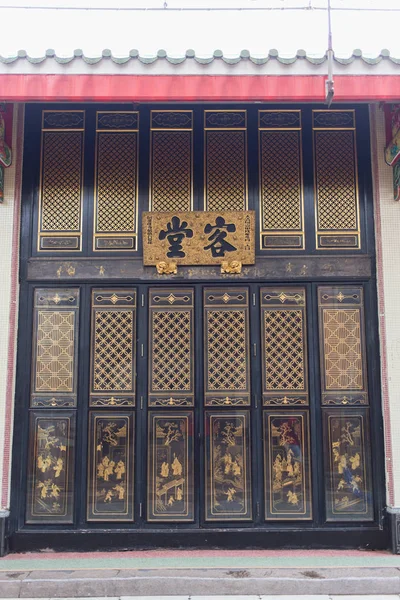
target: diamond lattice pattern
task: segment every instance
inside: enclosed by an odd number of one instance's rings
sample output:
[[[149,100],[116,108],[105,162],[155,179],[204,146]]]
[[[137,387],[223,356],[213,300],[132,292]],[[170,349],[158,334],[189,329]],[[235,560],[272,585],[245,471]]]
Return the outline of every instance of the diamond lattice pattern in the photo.
[[[137,143],[136,133],[131,133],[99,134],[98,146],[97,199],[97,232],[135,232],[136,187]]]
[[[184,310],[174,311],[153,311],[152,316],[152,391],[191,391],[191,339],[192,335],[191,312]]]
[[[133,351],[134,327],[133,314],[132,310],[104,311],[95,311],[94,369],[93,386],[96,391],[131,391],[133,387],[132,381],[133,359]]]
[[[191,132],[152,132],[152,141],[151,205],[153,211],[187,211],[191,209],[192,183],[192,165]]]
[[[328,132],[316,132],[315,139],[318,210],[318,229],[323,230],[352,230],[357,229],[357,205],[353,135],[353,131],[330,131]]]
[[[264,315],[265,357],[265,387],[269,390],[305,390],[304,358],[304,340],[302,312],[297,310],[265,310]]]
[[[208,385],[208,390],[247,390],[246,344],[248,335],[245,310],[213,311],[209,310],[207,314],[207,333]]]
[[[245,131],[207,131],[207,156],[206,171],[207,183],[206,191],[207,197],[207,210],[213,211],[224,210],[244,210],[246,205],[246,152],[245,148],[246,140]]]
[[[330,309],[324,309],[323,314],[324,342],[326,389],[363,389],[362,362],[361,343],[360,334],[360,313],[358,309],[344,309],[340,310]]]
[[[272,132],[262,131],[261,136],[261,195],[263,226],[263,230],[301,230],[301,186],[299,140],[299,133],[294,131],[282,132]]]
[[[36,368],[35,387],[35,392],[73,392],[74,363],[74,313],[69,311],[38,311]]]
[[[80,231],[81,199],[82,136],[82,132],[45,132],[44,137],[41,210],[41,231],[61,231],[65,232]]]

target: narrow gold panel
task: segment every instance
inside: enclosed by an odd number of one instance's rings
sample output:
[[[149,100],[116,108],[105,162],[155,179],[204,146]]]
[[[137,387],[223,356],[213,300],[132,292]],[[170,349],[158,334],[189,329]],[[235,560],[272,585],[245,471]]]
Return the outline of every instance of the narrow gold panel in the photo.
[[[205,404],[220,406],[241,406],[250,404],[250,371],[248,293],[247,288],[233,287],[235,288],[205,288],[204,293],[204,308],[205,338],[204,349],[205,371]]]
[[[311,499],[310,445],[308,415],[307,411],[296,411],[284,409],[286,411],[264,411],[265,476],[265,520],[273,519],[286,520],[308,520],[312,518]]]
[[[169,288],[151,288],[149,292],[149,343],[149,406],[194,406],[194,336],[193,309],[194,293],[193,289]]]
[[[261,231],[262,248],[269,249],[302,249],[304,245],[303,194],[301,144],[301,114],[300,110],[290,111],[259,110],[259,140]]]
[[[134,457],[134,413],[97,413],[91,412],[90,417],[89,450],[89,464],[87,514],[88,521],[133,521]]]
[[[74,474],[75,418],[74,412],[54,411],[31,412],[30,418],[28,482],[26,516],[26,523],[73,523]]]
[[[76,405],[77,383],[78,314],[79,304],[79,289],[72,289],[44,288],[35,290],[33,354],[31,405],[38,407],[70,407]]]
[[[211,211],[228,210],[246,210],[248,201],[247,192],[247,131],[219,131],[211,130],[205,132],[205,210]]]
[[[185,211],[193,209],[193,116],[192,111],[177,111],[161,110],[159,111],[151,111],[151,134],[150,187],[150,211]]]
[[[94,250],[116,251],[136,249],[137,219],[136,215],[137,211],[138,147],[138,132],[133,130],[138,128],[138,113],[98,113],[99,124],[103,129],[97,131],[96,138],[97,155],[96,160],[95,221]],[[121,122],[117,130],[104,130],[104,122],[115,127]]]
[[[82,232],[83,165],[84,115],[84,111],[43,111],[43,123],[41,157],[41,177],[39,197],[38,251],[81,251],[80,237]],[[69,234],[74,234],[73,241],[78,238],[78,249],[75,242],[68,243]],[[57,244],[56,239],[61,233],[64,240],[63,244]],[[41,244],[42,233],[44,239],[49,240],[49,244]]]
[[[97,289],[92,291],[92,326],[91,349],[91,391],[90,402],[91,406],[135,406],[135,366],[136,362],[135,351],[136,325],[136,290],[129,288],[120,289]]]
[[[148,463],[147,521],[184,522],[193,521],[194,515],[193,460],[193,412],[157,412],[149,411]]]
[[[368,409],[323,409],[324,423],[326,506],[326,517],[328,521],[373,521],[373,503],[371,479],[371,457],[370,453],[371,443],[369,436],[369,414]]]
[[[306,318],[306,292],[304,288],[286,288],[261,288],[262,349],[263,353],[262,377],[263,381],[263,405],[308,405],[308,392]]]
[[[338,110],[332,116],[322,111],[313,111],[314,132],[315,194],[317,225],[317,248],[360,248],[359,213],[359,205],[357,171],[357,159],[355,135],[354,118],[352,111],[346,111],[342,114]],[[344,233],[352,233],[353,236],[344,237],[342,243],[339,235]],[[330,233],[330,236],[319,237],[324,233]],[[356,247],[353,239],[356,233]]]
[[[249,411],[226,411],[222,412],[205,412],[206,447],[206,521],[248,521],[252,519],[251,481],[250,462],[250,438]]]
[[[322,403],[343,405],[352,404],[368,404],[368,396],[366,372],[366,356],[363,305],[363,291],[362,287],[346,286],[334,287],[319,287],[318,290],[321,355]]]

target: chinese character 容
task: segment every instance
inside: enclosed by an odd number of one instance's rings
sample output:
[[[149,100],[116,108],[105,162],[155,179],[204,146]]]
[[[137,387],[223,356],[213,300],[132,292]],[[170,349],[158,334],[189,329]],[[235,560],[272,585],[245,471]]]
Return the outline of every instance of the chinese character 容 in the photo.
[[[187,227],[187,222],[185,221],[180,222],[178,217],[174,216],[171,221],[167,225],[166,230],[160,231],[159,236],[160,241],[167,238],[169,245],[169,252],[166,253],[169,258],[181,258],[185,257],[185,253],[182,249],[182,242],[185,237],[189,238],[193,238],[193,230]]]
[[[235,232],[237,227],[233,224],[225,224],[225,219],[220,216],[216,218],[215,225],[207,224],[204,229],[204,233],[208,234],[211,233],[208,239],[210,244],[204,247],[204,250],[211,250],[212,256],[215,257],[224,257],[226,252],[236,251],[237,249],[225,239],[227,235],[227,232]]]

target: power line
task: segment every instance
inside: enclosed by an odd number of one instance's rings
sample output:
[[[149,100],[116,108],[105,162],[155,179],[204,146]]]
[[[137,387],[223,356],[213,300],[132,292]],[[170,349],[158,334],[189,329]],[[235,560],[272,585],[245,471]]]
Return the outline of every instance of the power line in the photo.
[[[313,7],[308,4],[301,7],[221,7],[214,8],[212,7],[152,7],[148,8],[142,7],[109,7],[55,6],[28,6],[0,5],[0,9],[25,10],[53,10],[90,11],[137,12],[234,12],[269,12],[273,11],[277,12],[300,11],[322,11],[327,12],[327,7]],[[391,13],[400,12],[400,8],[370,8],[366,7],[362,8],[346,7],[332,7],[331,12],[386,12]]]

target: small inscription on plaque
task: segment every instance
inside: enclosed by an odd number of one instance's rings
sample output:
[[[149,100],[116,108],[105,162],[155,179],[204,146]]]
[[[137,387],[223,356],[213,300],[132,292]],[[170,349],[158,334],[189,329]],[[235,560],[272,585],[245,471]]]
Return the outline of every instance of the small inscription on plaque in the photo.
[[[255,264],[255,215],[254,211],[231,211],[213,212],[194,211],[190,212],[143,212],[143,243],[144,265],[154,265],[162,261],[172,261],[184,265],[204,265],[219,264],[223,261],[239,261],[243,264]]]

